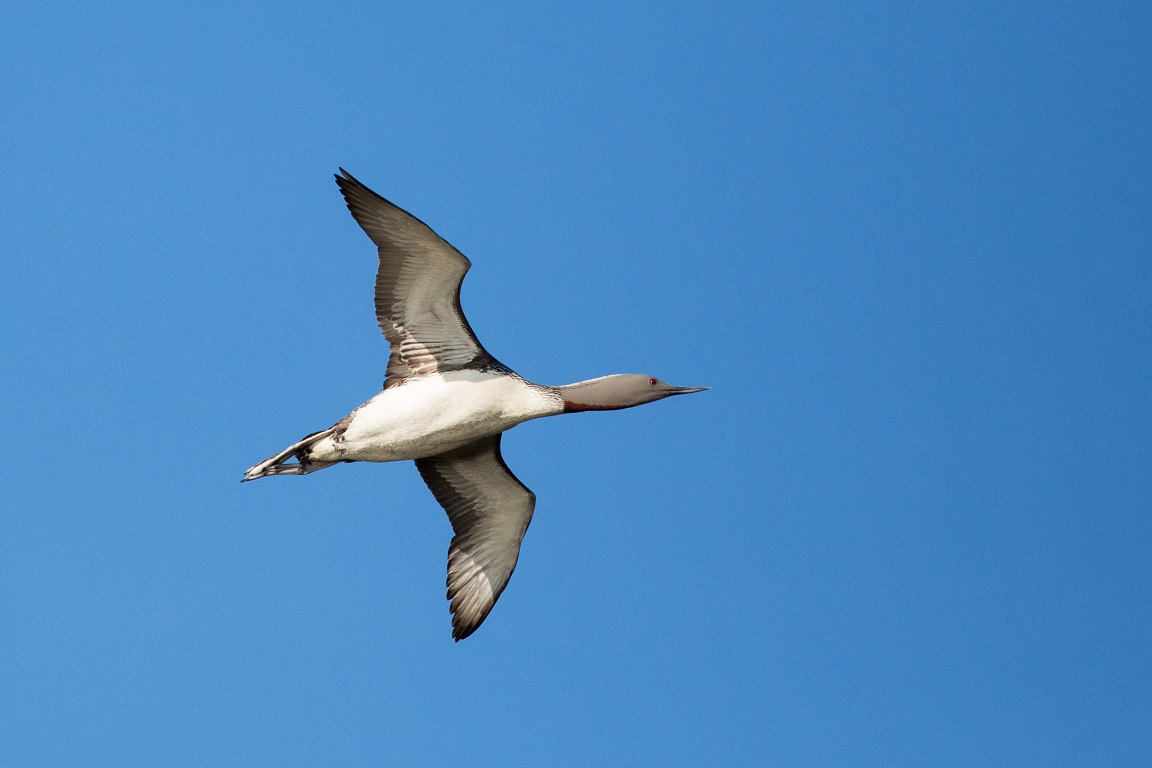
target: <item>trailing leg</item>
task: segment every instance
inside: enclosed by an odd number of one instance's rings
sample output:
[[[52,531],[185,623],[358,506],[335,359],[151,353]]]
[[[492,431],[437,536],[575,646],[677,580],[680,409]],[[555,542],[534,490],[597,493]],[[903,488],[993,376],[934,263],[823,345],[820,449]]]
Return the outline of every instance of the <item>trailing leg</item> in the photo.
[[[332,434],[333,429],[328,429],[308,436],[280,452],[248,469],[242,482],[258,479],[267,476],[285,474],[303,475],[329,467],[340,462],[328,461],[313,461],[308,458],[309,447]],[[293,458],[295,462],[288,463]]]

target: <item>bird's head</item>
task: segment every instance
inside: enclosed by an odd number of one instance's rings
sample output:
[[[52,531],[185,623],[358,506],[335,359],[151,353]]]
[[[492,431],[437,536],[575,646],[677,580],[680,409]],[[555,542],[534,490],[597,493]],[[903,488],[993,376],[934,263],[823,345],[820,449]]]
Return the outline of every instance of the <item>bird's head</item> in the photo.
[[[591,410],[613,410],[637,406],[672,396],[703,391],[708,387],[680,387],[671,385],[655,377],[642,374],[615,374],[557,388],[564,399],[566,413]]]

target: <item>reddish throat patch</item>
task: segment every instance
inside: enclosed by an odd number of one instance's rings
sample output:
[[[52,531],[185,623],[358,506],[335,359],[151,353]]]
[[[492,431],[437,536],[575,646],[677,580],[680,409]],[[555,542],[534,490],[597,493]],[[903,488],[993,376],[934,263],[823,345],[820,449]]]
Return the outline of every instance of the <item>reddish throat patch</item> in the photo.
[[[564,413],[591,411],[602,411],[623,409],[623,406],[611,405],[598,405],[575,403],[565,400],[564,403]]]

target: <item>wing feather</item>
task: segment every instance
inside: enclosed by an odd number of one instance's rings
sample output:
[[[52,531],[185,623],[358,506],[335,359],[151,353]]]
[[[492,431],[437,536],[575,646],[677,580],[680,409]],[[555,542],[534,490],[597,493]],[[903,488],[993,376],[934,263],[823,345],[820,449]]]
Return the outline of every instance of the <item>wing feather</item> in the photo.
[[[521,543],[534,511],[536,495],[515,477],[504,462],[500,452],[500,438],[498,434],[477,441],[449,453],[416,461],[416,465],[429,488],[448,515],[455,534],[449,547],[447,586],[453,620],[453,638],[458,641],[472,634],[485,619],[509,581],[517,562]]]
[[[378,248],[379,262],[374,295],[378,323],[391,348],[385,386],[401,382],[408,377],[467,367],[479,360],[495,362],[478,341],[461,309],[459,298],[461,283],[470,266],[469,260],[419,219],[383,198],[342,169],[336,181],[354,218]]]

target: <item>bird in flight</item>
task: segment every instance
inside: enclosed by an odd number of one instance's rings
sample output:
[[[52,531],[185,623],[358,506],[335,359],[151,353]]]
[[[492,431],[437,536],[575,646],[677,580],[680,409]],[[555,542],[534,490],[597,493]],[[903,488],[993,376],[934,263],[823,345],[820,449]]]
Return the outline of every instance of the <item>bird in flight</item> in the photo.
[[[274,475],[303,475],[347,461],[385,462],[411,460],[448,516],[454,533],[448,552],[447,596],[450,602],[453,639],[458,641],[472,634],[486,618],[511,577],[535,505],[536,495],[515,477],[500,456],[501,433],[527,420],[567,413],[628,408],[672,396],[702,391],[707,387],[677,387],[645,374],[617,374],[561,386],[531,383],[498,361],[481,346],[460,307],[460,287],[471,261],[420,220],[378,195],[342,169],[335,179],[353,217],[378,248],[379,264],[375,285],[376,319],[390,347],[383,390],[326,430],[311,434],[247,470],[243,482]]]

